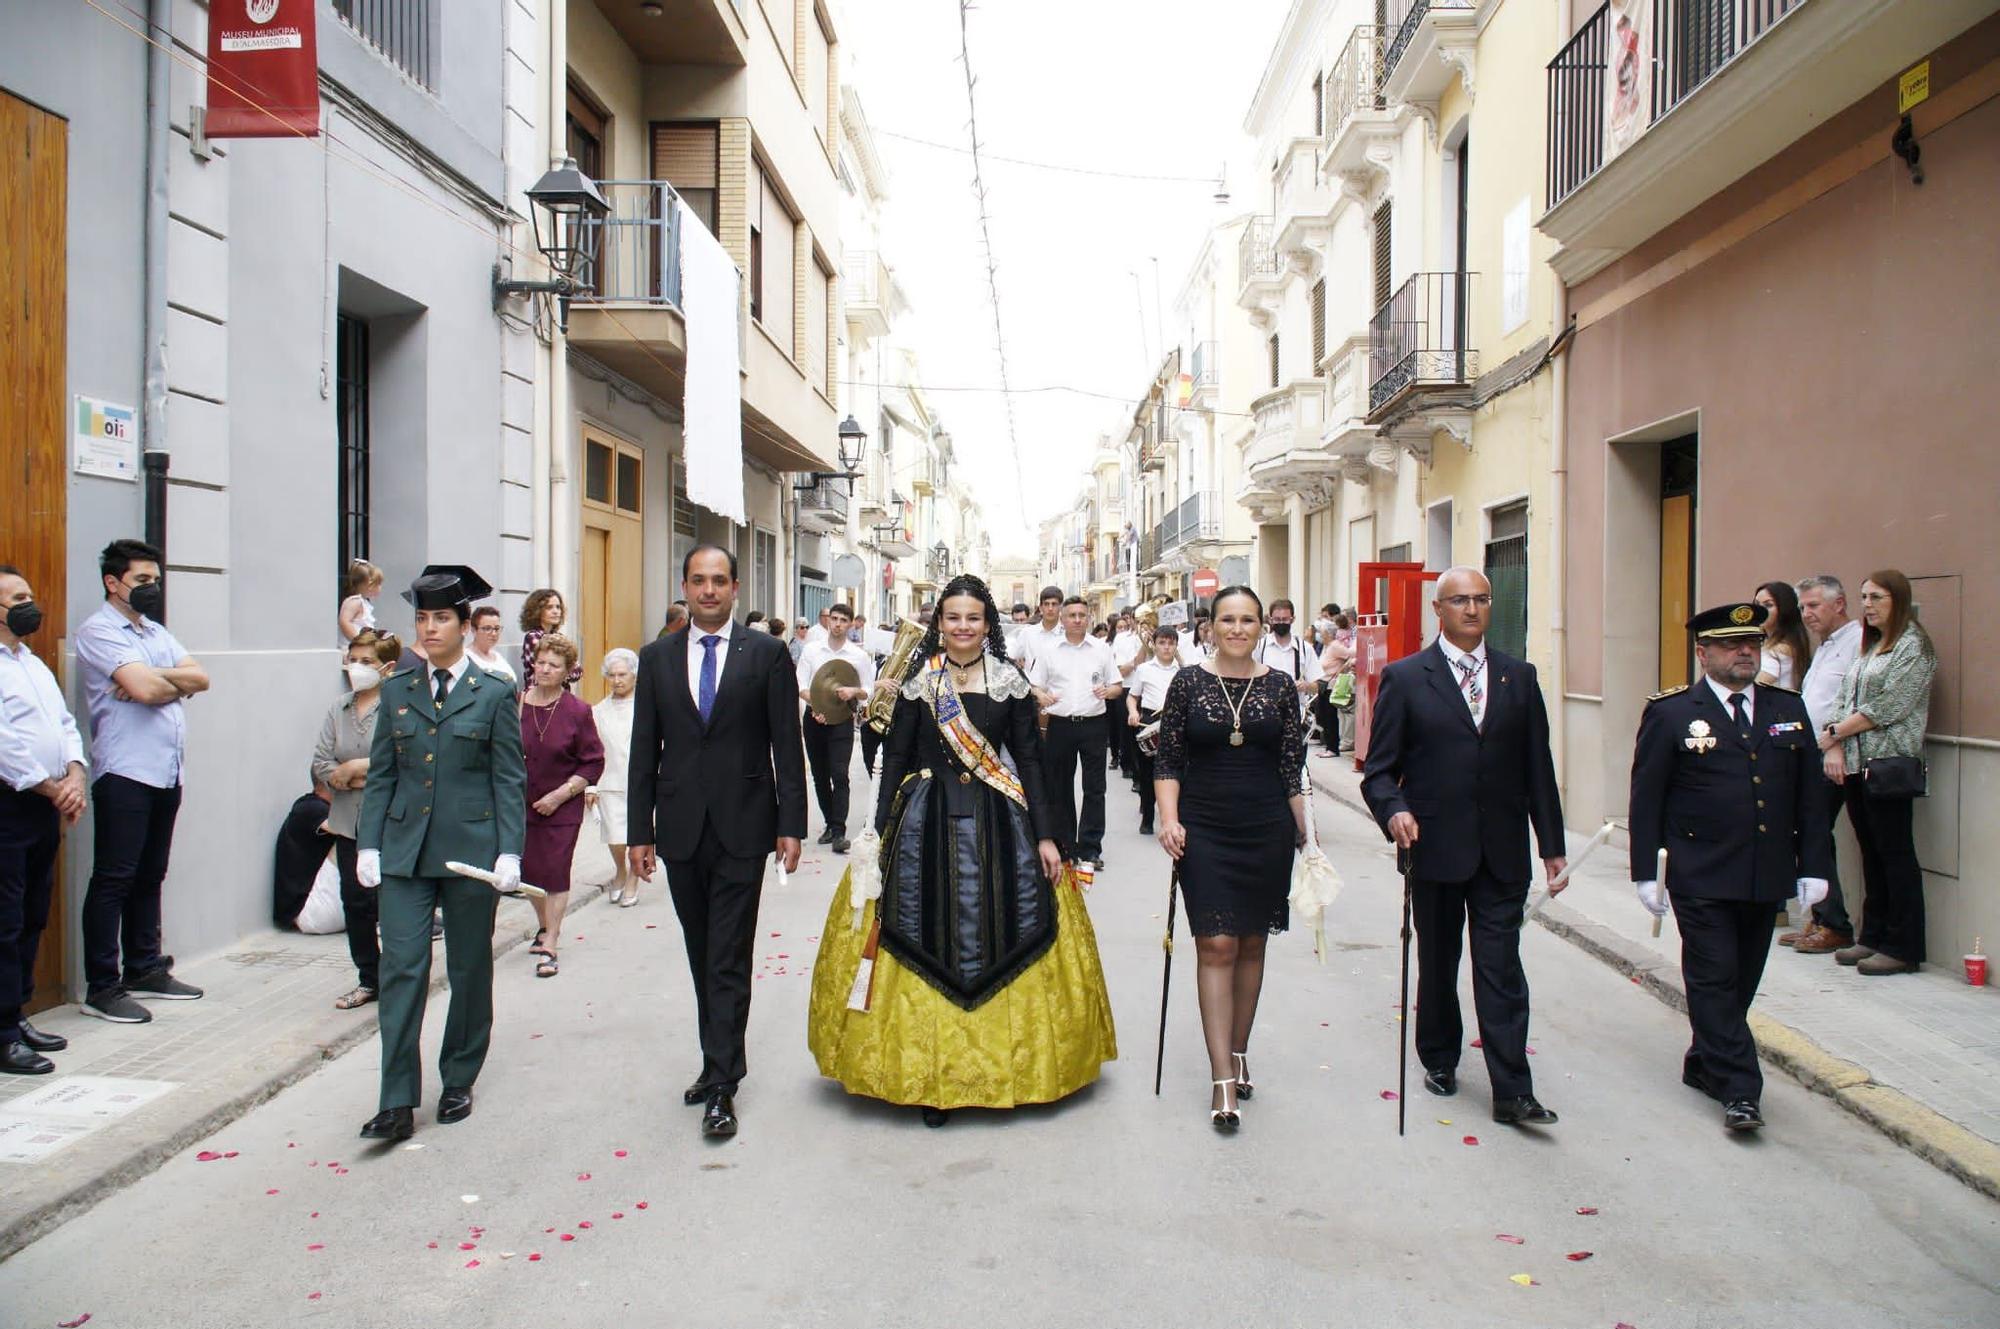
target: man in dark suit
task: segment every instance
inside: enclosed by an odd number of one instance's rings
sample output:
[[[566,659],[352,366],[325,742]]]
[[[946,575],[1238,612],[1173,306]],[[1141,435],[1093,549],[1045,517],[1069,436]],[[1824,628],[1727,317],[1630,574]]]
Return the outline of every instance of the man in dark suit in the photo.
[[[694,981],[703,1067],[683,1101],[704,1106],[703,1134],[728,1137],[738,1130],[733,1097],[746,1071],[744,1041],[749,1011],[753,952],[765,857],[774,851],[786,872],[797,869],[806,822],[806,787],[793,660],[782,641],[731,621],[738,588],[735,557],[719,547],[703,544],[683,558],[683,576],[690,626],[647,645],[640,653],[628,779],[628,854],[631,870],[650,881],[657,861],[663,859]]]
[[[1519,936],[1531,875],[1528,832],[1531,822],[1551,887],[1566,863],[1563,819],[1550,749],[1546,709],[1534,667],[1485,645],[1492,604],[1491,584],[1477,569],[1454,567],[1435,584],[1440,635],[1428,649],[1386,667],[1374,708],[1362,792],[1384,833],[1409,854],[1419,967],[1415,1041],[1431,1093],[1454,1095],[1463,1034],[1457,991],[1462,938],[1469,926],[1475,1005],[1497,1122],[1549,1125],[1558,1117],[1535,1099],[1526,1052],[1530,995],[1519,955]]]
[[[1765,965],[1776,906],[1795,893],[1804,912],[1825,897],[1830,870],[1829,795],[1809,714],[1797,692],[1756,682],[1766,609],[1757,604],[1732,604],[1701,612],[1689,620],[1703,677],[1697,683],[1655,694],[1644,711],[1636,742],[1630,793],[1631,874],[1645,908],[1662,917],[1670,895],[1682,942],[1682,968],[1693,1041],[1683,1063],[1683,1082],[1724,1104],[1724,1125],[1739,1132],[1761,1128],[1761,1071],[1747,1016]],[[1658,863],[1664,849],[1668,870],[1663,892]]]

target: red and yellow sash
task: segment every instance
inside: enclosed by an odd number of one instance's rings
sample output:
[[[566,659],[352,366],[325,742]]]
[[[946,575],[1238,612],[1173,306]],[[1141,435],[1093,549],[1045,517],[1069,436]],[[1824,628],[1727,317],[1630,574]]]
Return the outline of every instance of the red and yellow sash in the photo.
[[[940,652],[927,662],[928,685],[923,689],[944,742],[963,765],[987,784],[1024,808],[1026,804],[1024,791],[1017,777],[1003,762],[991,742],[966,719],[960,697],[951,683],[944,653]]]

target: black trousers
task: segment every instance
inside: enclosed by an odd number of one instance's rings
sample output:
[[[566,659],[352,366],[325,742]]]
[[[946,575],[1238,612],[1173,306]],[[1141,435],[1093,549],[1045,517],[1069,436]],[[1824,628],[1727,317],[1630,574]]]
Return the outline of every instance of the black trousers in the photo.
[[[885,737],[864,719],[860,725],[860,746],[864,769],[871,778],[875,775],[877,767],[877,757]]]
[[[1744,901],[1697,898],[1673,891],[1668,887],[1682,944],[1682,966],[1693,1044],[1686,1058],[1686,1067],[1697,1072],[1720,1101],[1759,1101],[1763,1083],[1755,1042],[1746,1020],[1767,960],[1774,918],[1783,901]]]
[[[356,967],[358,985],[379,992],[380,960],[378,890],[364,889],[357,880],[357,841],[345,836],[334,836],[334,856],[340,880],[340,893],[350,956]]]
[[[19,1021],[33,994],[36,955],[49,912],[61,835],[60,817],[53,802],[42,795],[0,786],[0,1045],[20,1040]]]
[[[123,984],[171,968],[173,958],[162,954],[161,886],[167,871],[174,827],[181,800],[181,787],[157,788],[113,773],[99,777],[91,787],[94,810],[94,864],[81,911],[87,994],[93,997],[120,988]]]
[[[1044,749],[1047,792],[1055,819],[1058,839],[1070,858],[1092,861],[1101,855],[1105,823],[1108,729],[1103,716],[1075,718],[1050,716]],[[1076,795],[1077,769],[1080,763],[1083,792],[1080,815]]]
[[[1310,703],[1311,712],[1319,729],[1320,741],[1324,751],[1338,755],[1340,738],[1337,712],[1331,701],[1331,683],[1323,680]]]
[[[696,997],[698,1030],[704,1064],[698,1082],[710,1089],[733,1093],[747,1071],[745,1049],[758,911],[765,866],[763,857],[741,858],[728,854],[710,822],[705,822],[693,859],[666,861],[664,865],[670,892],[681,926]]]
[[[1127,733],[1132,735],[1134,769],[1139,791],[1139,797],[1142,825],[1150,825],[1154,822],[1156,804],[1154,786],[1155,759],[1138,750],[1135,731],[1128,724]],[[1141,726],[1149,724],[1159,716],[1157,711],[1141,708],[1139,712]]]
[[[1501,882],[1483,864],[1471,879],[1454,883],[1412,881],[1413,919],[1417,936],[1418,972],[1415,1043],[1425,1069],[1457,1069],[1464,1037],[1458,994],[1458,971],[1465,937],[1469,934],[1475,1011],[1493,1098],[1497,1100],[1531,1094],[1532,1080],[1526,1053],[1529,1019],[1529,989],[1519,954],[1519,939],[1529,882]]]
[[[1826,830],[1828,874],[1827,878],[1828,890],[1826,898],[1811,910],[1811,921],[1833,931],[1852,936],[1854,931],[1852,919],[1845,902],[1839,878],[1836,847],[1834,841],[1834,829],[1845,800],[1845,788],[1837,786],[1832,791],[1831,802],[1832,806]],[[1850,813],[1850,824],[1854,820]]]
[[[1122,771],[1129,771],[1124,738],[1127,728],[1122,706],[1116,701],[1107,704],[1104,719],[1108,756],[1108,767],[1114,766]]]
[[[1922,963],[1926,957],[1924,882],[1913,840],[1913,799],[1872,798],[1866,793],[1864,776],[1850,775],[1845,782],[1844,800],[1861,852],[1864,883],[1863,920],[1859,943],[1907,963]]]
[[[802,721],[803,745],[811,770],[817,801],[825,824],[837,836],[845,836],[849,808],[850,790],[849,772],[854,743],[854,727],[852,723],[826,725],[808,715]]]

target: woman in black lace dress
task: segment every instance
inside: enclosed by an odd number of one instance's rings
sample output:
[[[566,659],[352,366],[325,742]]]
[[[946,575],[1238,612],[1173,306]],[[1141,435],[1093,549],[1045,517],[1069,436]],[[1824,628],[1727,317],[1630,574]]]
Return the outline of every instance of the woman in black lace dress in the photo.
[[[1288,897],[1293,853],[1305,839],[1304,734],[1296,691],[1289,677],[1255,662],[1251,655],[1262,629],[1262,602],[1247,586],[1221,590],[1213,602],[1214,654],[1200,665],[1181,669],[1170,686],[1162,709],[1155,777],[1160,842],[1178,863],[1182,897],[1197,949],[1198,994],[1212,1077],[1211,1123],[1228,1131],[1240,1123],[1236,1104],[1253,1093],[1247,1065],[1248,1044],[1261,990],[1267,938],[1288,928]]]

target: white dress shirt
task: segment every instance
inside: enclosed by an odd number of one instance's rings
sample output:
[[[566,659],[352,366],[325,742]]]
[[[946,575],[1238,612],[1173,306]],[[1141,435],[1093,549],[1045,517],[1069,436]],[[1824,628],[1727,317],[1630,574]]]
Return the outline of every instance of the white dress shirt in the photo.
[[[1851,619],[1827,637],[1813,654],[1800,691],[1816,732],[1842,718],[1837,712],[1842,683],[1858,653],[1863,630],[1860,622]]]
[[[845,640],[837,650],[825,643],[809,644],[803,651],[796,667],[797,686],[802,693],[809,692],[813,678],[824,665],[835,659],[845,660],[854,666],[859,677],[859,686],[871,689],[876,679],[876,666],[872,657],[864,648],[850,640]]]
[[[1704,680],[1733,719],[1734,711],[1730,703],[1731,691],[1711,678],[1705,675]],[[1744,698],[1745,723],[1754,726],[1755,700],[1756,687],[1754,683],[1745,687],[1741,694]]]
[[[1163,706],[1168,688],[1180,668],[1179,664],[1161,664],[1155,655],[1140,663],[1127,678],[1127,689],[1135,696],[1142,711],[1159,711]]]
[[[84,744],[51,670],[22,642],[11,648],[0,647],[0,779],[15,791],[27,792],[46,780],[61,780],[72,762],[84,763]]]
[[[1045,628],[1038,622],[1023,625],[1015,640],[1015,659],[1024,672],[1031,670],[1039,652],[1044,648],[1052,646],[1065,639],[1065,632],[1059,623],[1053,628]]]
[[[1147,651],[1138,632],[1120,632],[1112,641],[1110,647],[1115,664],[1123,670],[1128,666],[1136,665]]]
[[[1192,631],[1183,635],[1178,651],[1178,657],[1182,665],[1198,665],[1208,659],[1211,653],[1208,647],[1202,644]]]
[[[483,671],[511,682],[515,681],[515,670],[507,662],[502,652],[497,651],[489,655],[482,654],[468,646],[465,653]]]
[[[691,619],[688,628],[687,666],[689,690],[699,712],[700,702],[700,679],[704,654],[703,638],[710,634],[721,638],[714,647],[715,661],[715,681],[718,693],[729,653],[730,639],[736,625],[733,619],[726,621],[711,634],[695,625]],[[822,642],[826,634],[820,629]]]
[[[1065,634],[1052,644],[1037,647],[1030,662],[1029,678],[1035,686],[1055,693],[1057,699],[1047,710],[1052,717],[1085,718],[1104,715],[1106,708],[1104,700],[1094,695],[1094,688],[1121,684],[1121,677],[1106,642],[1086,635],[1078,642],[1071,643]]]
[[[1274,636],[1267,634],[1261,638],[1253,652],[1253,658],[1260,663],[1284,673],[1298,682],[1316,682],[1323,676],[1317,650],[1296,635],[1296,630],[1286,643],[1280,643]]]
[[[450,680],[447,694],[447,700],[463,680],[468,669],[472,667],[472,659],[469,651],[462,651],[457,661],[452,665],[442,670],[426,665],[425,670],[425,691],[435,700],[437,688],[437,675],[444,672]]]
[[[1487,659],[1483,640],[1470,653],[1460,650],[1441,635],[1436,640],[1452,671],[1452,679],[1473,718],[1476,728],[1482,724],[1490,690],[1486,667]],[[1467,660],[1475,662],[1470,676],[1478,681],[1481,699],[1476,705],[1473,701],[1467,683],[1467,672],[1461,662]]]

